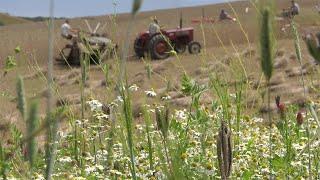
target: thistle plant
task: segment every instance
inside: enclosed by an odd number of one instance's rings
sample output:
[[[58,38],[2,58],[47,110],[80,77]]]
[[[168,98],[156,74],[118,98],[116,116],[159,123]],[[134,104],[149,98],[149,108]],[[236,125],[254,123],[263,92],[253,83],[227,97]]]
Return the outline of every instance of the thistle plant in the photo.
[[[17,46],[14,50],[15,54],[14,55],[10,55],[6,57],[4,69],[4,73],[3,76],[6,76],[6,74],[17,66],[16,57],[14,56],[18,54],[22,51],[21,50],[20,46]]]
[[[304,77],[303,73],[302,56],[300,44],[299,34],[294,21],[292,19],[291,25],[294,36],[295,47],[297,58],[299,62],[300,68],[300,76],[302,85],[304,92],[304,98],[307,99],[307,97]],[[308,141],[308,146],[307,144],[308,150],[308,161],[309,175],[311,178],[311,159],[310,142],[310,135],[309,122],[307,119],[306,124],[306,129]],[[314,48],[313,46],[311,49],[310,44],[307,44],[308,49],[309,49],[310,53],[313,52],[316,56],[317,51],[314,52],[310,50]]]
[[[195,82],[185,73],[182,78],[181,83],[182,88],[181,91],[186,95],[191,95],[192,93]]]
[[[287,117],[288,115],[287,110],[285,104],[281,102],[281,97],[276,95],[275,100],[278,112],[280,117],[280,121],[278,121],[276,125],[282,136],[286,149],[285,159],[286,165],[286,178],[289,178],[290,174],[290,164],[293,159],[293,154],[292,139],[289,137],[292,137],[291,130],[290,132],[289,122]]]
[[[3,76],[4,76],[15,67],[17,66],[16,60],[14,56],[7,56],[6,60],[5,61],[5,67]]]
[[[269,8],[268,7],[262,10],[261,19],[260,43],[261,57],[261,67],[268,85],[268,107],[269,113],[268,111],[269,127],[269,154],[270,152],[269,163],[270,179],[272,179],[272,128],[270,101],[271,101],[270,94],[270,90],[269,83],[272,76],[273,68],[273,63],[274,51],[273,53],[274,45],[273,39],[272,24],[271,19],[273,18]]]

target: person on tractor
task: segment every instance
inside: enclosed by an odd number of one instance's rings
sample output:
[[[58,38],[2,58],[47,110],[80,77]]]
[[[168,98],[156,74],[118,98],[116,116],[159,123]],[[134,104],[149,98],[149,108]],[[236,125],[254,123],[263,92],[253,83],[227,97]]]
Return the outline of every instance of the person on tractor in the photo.
[[[291,16],[291,14],[287,9],[283,9],[281,15],[281,17],[286,18],[290,18]]]
[[[232,17],[223,9],[222,9],[219,16],[219,20],[221,21],[225,20],[229,20],[236,21],[236,19]]]
[[[77,37],[78,30],[77,32],[77,30],[72,28],[68,19],[67,21],[66,19],[65,23],[62,24],[61,29],[61,34],[63,38],[70,40],[75,37]]]
[[[299,3],[297,3],[293,0],[291,2],[292,4],[290,8],[292,17],[296,16],[294,15],[299,15],[300,10],[300,6],[297,4]]]
[[[160,30],[159,22],[156,17],[154,17],[152,22],[151,22],[149,26],[149,30],[150,36],[152,36],[157,33],[161,31]]]

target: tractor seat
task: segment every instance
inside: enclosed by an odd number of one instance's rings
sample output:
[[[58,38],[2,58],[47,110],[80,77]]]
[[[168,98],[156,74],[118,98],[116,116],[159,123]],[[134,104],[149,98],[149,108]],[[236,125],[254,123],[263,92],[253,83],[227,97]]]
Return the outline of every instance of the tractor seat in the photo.
[[[90,44],[92,43],[93,44],[107,44],[111,43],[111,40],[107,38],[103,37],[91,37],[87,39]]]
[[[74,46],[72,44],[68,44],[64,47],[67,48],[72,48]]]

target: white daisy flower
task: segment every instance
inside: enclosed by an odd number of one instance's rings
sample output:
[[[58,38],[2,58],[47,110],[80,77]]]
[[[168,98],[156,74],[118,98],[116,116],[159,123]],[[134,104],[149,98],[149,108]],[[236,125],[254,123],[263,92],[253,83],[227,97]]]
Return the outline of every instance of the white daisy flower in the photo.
[[[138,91],[139,87],[135,84],[134,84],[130,86],[129,89],[131,91]]]
[[[92,101],[87,101],[87,103],[90,107],[92,112],[93,111],[101,111],[102,109],[103,104],[97,100],[90,100]]]
[[[148,91],[145,91],[146,95],[149,97],[156,97],[157,96],[156,92],[152,89]]]

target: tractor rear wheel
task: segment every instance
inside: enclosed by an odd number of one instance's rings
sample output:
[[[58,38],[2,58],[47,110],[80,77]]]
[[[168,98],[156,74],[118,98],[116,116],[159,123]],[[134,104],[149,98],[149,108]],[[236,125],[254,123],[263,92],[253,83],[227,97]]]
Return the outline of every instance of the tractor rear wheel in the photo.
[[[144,50],[142,42],[142,41],[139,37],[135,39],[134,44],[134,50],[136,54],[137,57],[139,58],[143,58],[144,56]]]
[[[188,50],[190,54],[197,54],[201,52],[201,47],[200,43],[193,41],[189,43],[188,46]]]
[[[167,38],[160,34],[153,36],[149,42],[149,51],[152,59],[165,59],[169,57],[170,46],[169,43],[168,45],[169,41]]]
[[[186,50],[186,45],[184,44],[176,44],[174,48],[177,53],[180,54],[184,53]]]

